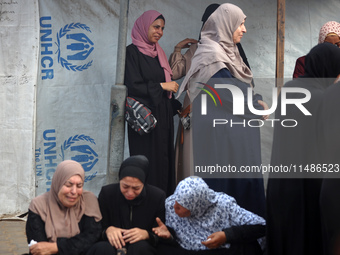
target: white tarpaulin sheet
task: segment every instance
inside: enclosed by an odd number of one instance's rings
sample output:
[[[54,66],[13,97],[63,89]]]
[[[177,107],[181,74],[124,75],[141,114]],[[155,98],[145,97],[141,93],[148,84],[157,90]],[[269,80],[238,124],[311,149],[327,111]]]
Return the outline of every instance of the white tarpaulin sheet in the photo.
[[[81,163],[85,171],[85,189],[90,190],[97,194],[105,183],[108,155],[109,115],[110,89],[114,82],[115,60],[111,57],[116,55],[116,28],[112,25],[115,21],[116,17],[108,1],[61,1],[39,0],[40,53],[37,90],[37,110],[36,143],[35,151],[37,194],[45,192],[50,189],[51,179],[58,163],[67,159],[72,159]]]
[[[32,152],[34,136],[33,128],[34,120],[34,109],[36,76],[37,70],[38,48],[37,38],[38,34],[36,18],[37,16],[37,4],[34,0],[26,1],[8,1],[0,0],[0,171],[1,175],[0,182],[0,215],[18,213],[27,210],[28,202],[34,195],[34,178],[32,174],[32,161],[33,157]]]
[[[50,181],[57,164],[64,159],[73,158],[82,163],[86,171],[87,181],[84,187],[97,193],[104,183],[107,168],[109,133],[109,117],[111,85],[115,83],[115,70],[117,51],[118,34],[119,0],[0,0],[0,174],[0,215],[25,212],[32,197],[49,189]],[[234,0],[228,1],[241,7],[247,16],[246,24],[247,32],[241,41],[255,78],[256,92],[261,94],[270,105],[275,74],[276,30],[276,0]],[[285,77],[291,79],[296,59],[305,54],[316,44],[320,27],[329,20],[339,21],[339,9],[340,5],[338,0],[286,0],[285,55]],[[164,14],[166,21],[164,35],[160,43],[168,57],[176,44],[184,38],[197,38],[201,27],[201,18],[205,8],[212,3],[222,3],[226,1],[200,0],[130,0],[129,8],[128,43],[131,43],[130,33],[134,22],[145,10],[154,9]],[[262,154],[264,163],[270,160],[272,128],[261,129],[263,146]]]

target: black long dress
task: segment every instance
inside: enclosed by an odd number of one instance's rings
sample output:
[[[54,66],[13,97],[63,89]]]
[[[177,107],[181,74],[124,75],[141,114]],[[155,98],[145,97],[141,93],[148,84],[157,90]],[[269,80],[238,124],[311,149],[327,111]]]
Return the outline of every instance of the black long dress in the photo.
[[[127,47],[126,56],[125,83],[128,89],[128,96],[132,97],[149,107],[157,120],[157,124],[154,130],[150,133],[142,136],[138,134],[128,126],[128,135],[130,155],[145,155],[149,161],[149,175],[147,183],[160,188],[165,191],[167,195],[171,195],[175,188],[175,171],[174,132],[173,115],[174,113],[173,106],[174,99],[169,99],[166,91],[164,91],[160,85],[161,82],[165,82],[165,78],[164,71],[159,62],[158,57],[153,58],[149,56],[142,54],[135,45],[132,44]]]
[[[320,215],[318,203],[321,185],[321,179],[307,178],[297,175],[296,178],[285,173],[280,177],[292,177],[290,178],[272,178],[274,174],[269,174],[267,193],[267,225],[268,229],[267,234],[268,254],[278,255],[282,254],[321,254],[321,228]],[[284,127],[280,124],[275,125],[271,164],[273,166],[288,166],[292,165],[298,167],[308,167],[312,164],[317,164],[321,162],[321,156],[317,140],[318,109],[320,108],[322,96],[324,89],[317,83],[309,79],[299,78],[288,83],[283,87],[298,87],[307,88],[311,93],[311,100],[304,105],[312,114],[312,116],[305,116],[297,107],[292,106],[287,107],[287,116],[276,115],[276,119],[294,119],[299,123],[294,127]],[[296,93],[292,97],[298,98],[301,94]],[[278,107],[278,113],[282,109]]]
[[[193,102],[193,116],[192,121],[195,175],[201,175],[212,190],[223,192],[235,198],[238,204],[245,209],[264,217],[265,217],[265,193],[262,173],[240,173],[242,167],[261,166],[261,152],[260,129],[256,123],[260,116],[254,114],[245,106],[245,111],[243,115],[233,115],[233,97],[231,93],[228,89],[216,89],[221,98],[223,105],[215,106],[212,100],[207,100],[207,106],[208,112],[206,116],[200,114],[201,108],[201,100],[199,95]],[[213,87],[217,84],[232,84],[243,92],[245,105],[247,101],[247,90],[251,85],[234,78],[227,69],[221,69],[206,83]],[[208,174],[196,173],[196,169],[219,165],[221,167],[226,166],[230,166],[236,170],[236,172],[227,172]],[[262,100],[262,96],[258,94],[254,94],[252,103],[257,110],[263,110],[262,106],[258,104],[258,100]],[[212,126],[213,119],[225,119],[229,122],[227,124]],[[254,128],[247,124],[249,120],[253,120],[251,124]],[[232,121],[235,123],[246,123],[231,125]]]
[[[270,173],[267,190],[267,233],[268,255],[284,255],[323,254],[319,200],[322,182],[321,175],[307,169],[312,169],[315,165],[324,163],[322,157],[322,150],[320,146],[320,132],[318,128],[320,123],[320,110],[322,106],[322,100],[327,87],[331,85],[340,71],[339,61],[340,55],[340,49],[328,43],[324,43],[314,47],[306,57],[305,76],[286,83],[283,88],[303,88],[311,92],[311,99],[303,105],[312,115],[306,115],[294,105],[288,104],[286,114],[281,114],[281,96],[279,100],[275,119],[295,119],[298,124],[294,127],[283,127],[278,120],[275,124],[271,162],[271,166],[295,166],[298,171],[294,174],[285,173],[274,178],[274,174]],[[288,98],[296,100],[305,97],[300,93],[289,93]],[[323,79],[319,77],[331,78],[333,79]],[[300,169],[305,169],[300,174]]]
[[[324,248],[324,255],[328,255],[339,254],[340,250],[340,205],[339,201],[340,197],[340,171],[339,173],[340,159],[339,155],[340,147],[340,115],[338,114],[340,107],[340,103],[339,99],[340,93],[340,84],[338,83],[331,86],[325,93],[323,100],[323,106],[321,112],[321,118],[320,125],[323,157],[323,163],[327,164],[329,171],[323,180],[320,195],[321,218]]]

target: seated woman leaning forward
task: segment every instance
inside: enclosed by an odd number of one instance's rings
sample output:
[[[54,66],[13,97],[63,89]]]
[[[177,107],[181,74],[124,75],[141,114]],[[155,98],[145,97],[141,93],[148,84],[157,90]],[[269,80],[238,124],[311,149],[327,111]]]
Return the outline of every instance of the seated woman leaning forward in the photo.
[[[216,192],[209,188],[207,184],[199,177],[192,176],[185,179],[179,183],[173,195],[166,199],[166,226],[159,218],[157,221],[159,226],[153,229],[154,233],[163,238],[169,240],[167,244],[159,245],[158,254],[174,254],[178,255],[189,254],[262,254],[262,250],[259,242],[262,242],[265,234],[265,219],[238,206],[234,198],[222,192]]]
[[[33,199],[30,204],[28,217],[26,225],[26,232],[28,244],[33,240],[37,242],[29,248],[30,254],[37,255],[56,254],[67,255],[94,254],[91,249],[92,245],[99,239],[101,231],[101,215],[97,198],[93,193],[83,190],[84,179],[85,175],[82,167],[78,162],[71,160],[65,160],[59,164],[53,176],[50,191],[47,192]]]
[[[156,254],[156,248],[159,237],[152,232],[152,228],[157,226],[156,218],[165,219],[165,198],[166,196],[164,191],[154,186],[146,184],[149,167],[148,159],[144,156],[140,155],[136,155],[128,158],[122,163],[119,172],[119,183],[104,186],[100,192],[99,199],[100,208],[103,215],[102,225],[103,227],[103,241],[96,244],[98,248],[99,254],[124,254],[135,255],[139,254],[143,255]]]

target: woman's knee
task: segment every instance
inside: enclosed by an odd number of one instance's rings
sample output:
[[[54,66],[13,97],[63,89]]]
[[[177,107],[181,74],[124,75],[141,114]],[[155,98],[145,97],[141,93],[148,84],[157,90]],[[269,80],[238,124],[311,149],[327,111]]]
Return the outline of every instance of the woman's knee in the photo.
[[[107,254],[114,255],[116,254],[116,250],[109,242],[105,241],[101,241],[94,244],[86,254],[87,255],[103,255]]]
[[[139,242],[131,244],[130,243],[127,249],[128,250],[128,254],[139,255],[152,255],[156,254],[156,249],[146,241],[139,241]]]

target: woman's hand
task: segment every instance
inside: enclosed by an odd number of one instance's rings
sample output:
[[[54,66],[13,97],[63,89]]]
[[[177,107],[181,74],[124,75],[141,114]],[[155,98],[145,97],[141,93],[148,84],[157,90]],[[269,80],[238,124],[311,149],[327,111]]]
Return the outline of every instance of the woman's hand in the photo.
[[[159,219],[157,216],[156,221],[158,225],[158,227],[153,228],[152,231],[158,236],[162,238],[167,239],[171,238],[171,234],[166,226],[160,219],[160,217]]]
[[[227,239],[225,233],[223,231],[219,231],[214,233],[209,236],[208,237],[206,241],[200,242],[208,248],[210,249],[214,249],[219,247],[225,243],[226,243]]]
[[[258,103],[265,109],[263,110],[268,110],[269,108],[267,104],[263,101],[262,100],[258,100]],[[267,120],[269,117],[269,115],[263,115],[262,118],[263,120]]]
[[[126,231],[125,229],[117,228],[113,226],[110,226],[106,231],[106,235],[110,244],[116,248],[116,249],[120,249],[125,246],[125,241],[123,237],[123,232]]]
[[[29,250],[32,255],[46,255],[57,254],[58,252],[58,248],[56,243],[46,242],[38,242],[38,243],[33,245],[29,247]]]
[[[171,92],[177,93],[176,92],[178,91],[179,85],[178,86],[177,82],[173,81],[169,82],[164,82],[160,83],[160,84],[164,91],[165,90]]]
[[[145,240],[149,239],[149,233],[145,230],[138,228],[131,228],[133,229],[125,230],[123,232],[123,237],[125,242],[128,243],[135,243],[142,240]]]
[[[184,48],[189,48],[191,44],[199,43],[198,42],[198,41],[194,39],[190,38],[187,38],[178,43],[175,47],[174,52],[179,52]]]

